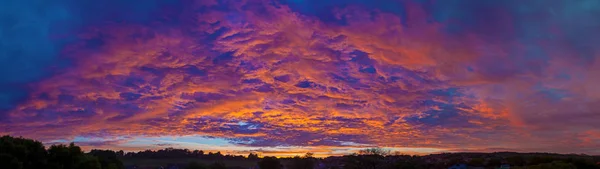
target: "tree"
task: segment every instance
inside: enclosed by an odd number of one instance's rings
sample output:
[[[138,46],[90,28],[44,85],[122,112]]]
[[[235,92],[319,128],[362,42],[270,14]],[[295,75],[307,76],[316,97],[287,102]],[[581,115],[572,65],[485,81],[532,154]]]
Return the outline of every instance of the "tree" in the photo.
[[[546,163],[529,166],[525,167],[528,169],[576,169],[578,168],[574,165],[570,163],[566,163],[561,161],[554,161],[550,163]]]
[[[184,168],[187,169],[208,169],[205,166],[199,163],[194,161],[195,162],[192,162],[188,163],[188,165]]]
[[[194,150],[192,153],[193,156],[196,157],[200,157],[204,155],[204,152],[200,150]]]
[[[346,156],[344,165],[344,169],[377,169],[381,168],[384,164],[384,157],[380,155],[376,155],[374,154],[372,155],[356,155]]]
[[[122,163],[118,158],[119,154],[123,152],[122,151],[118,152],[115,152],[111,150],[98,150],[94,149],[89,152],[89,154],[94,156],[97,157],[103,169],[123,169],[124,167]]]
[[[53,145],[46,150],[41,142],[30,139],[21,138],[17,138],[9,136],[0,137],[0,168],[15,169],[123,169],[122,163],[118,160],[117,155],[114,151],[104,150],[99,150],[93,151],[89,154],[85,154],[80,147],[72,143],[68,145]],[[107,164],[103,166],[98,158],[107,159]]]
[[[74,164],[75,160],[74,156],[81,155],[79,154],[75,154],[71,153],[71,151],[68,146],[62,145],[53,145],[48,149],[49,157],[49,164],[48,164],[50,169],[69,169],[74,168]]]
[[[52,145],[48,150],[48,158],[49,164],[48,168],[53,169],[100,169],[101,167],[99,160],[93,156],[84,154],[80,147],[74,145],[72,142],[69,146],[63,145]]]
[[[497,167],[501,165],[501,160],[496,158],[494,158],[490,159],[487,163],[487,166],[490,167]]]
[[[550,163],[556,160],[552,157],[548,156],[536,156],[532,157],[528,164],[529,165],[535,165],[539,164]]]
[[[114,163],[111,163],[106,166],[101,168],[104,169],[121,169],[125,167],[122,165],[120,166]]]
[[[566,159],[564,162],[572,164],[576,166],[576,168],[594,169],[600,169],[600,166],[594,163],[593,159],[579,158],[574,158],[573,157]]]
[[[15,157],[9,154],[2,153],[1,155],[0,153],[0,168],[20,169],[24,168],[23,167],[23,164]]]
[[[257,159],[260,157],[258,155],[254,153],[250,153],[248,156],[248,159]]]
[[[262,169],[282,169],[283,167],[280,162],[280,160],[275,157],[266,157],[259,161],[258,164],[259,168]]]
[[[315,164],[315,162],[311,155],[304,155],[306,156],[302,157],[297,156],[291,159],[291,160],[288,166],[289,169],[313,169]]]
[[[47,153],[42,143],[31,139],[19,138],[8,136],[2,136],[0,139],[0,154],[3,154],[0,159],[3,163],[1,164],[9,164],[14,166],[15,168],[32,169],[44,168],[47,163]]]
[[[374,155],[385,156],[390,154],[390,150],[385,149],[377,147],[373,148],[369,148],[361,150],[359,150],[359,154],[362,155]]]
[[[227,169],[227,166],[226,168],[225,164],[218,162],[214,162],[216,163],[212,163],[211,166],[210,164],[208,168],[211,169]]]
[[[484,166],[484,159],[480,158],[474,158],[470,160],[468,164],[470,166]]]
[[[525,160],[522,156],[518,155],[514,156],[508,157],[507,158],[508,165],[509,164],[513,166],[521,166],[525,165]]]
[[[82,156],[76,157],[78,161],[75,162],[74,169],[103,169],[97,157],[85,154],[80,155]]]
[[[313,158],[314,154],[315,153],[309,152],[307,152],[304,156],[304,158]]]
[[[425,162],[418,157],[414,156],[416,157],[410,157],[403,160],[399,160],[394,163],[390,168],[397,169],[420,169],[433,168],[431,167],[427,167]]]

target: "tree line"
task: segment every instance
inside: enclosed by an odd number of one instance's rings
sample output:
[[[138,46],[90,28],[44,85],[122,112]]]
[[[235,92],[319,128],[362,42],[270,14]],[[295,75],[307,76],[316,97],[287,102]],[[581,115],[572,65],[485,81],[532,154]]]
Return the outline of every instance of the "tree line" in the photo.
[[[447,168],[455,164],[463,164],[474,167],[491,168],[496,168],[501,165],[508,164],[514,169],[600,169],[600,157],[594,156],[571,154],[527,153],[499,152],[495,153],[446,153],[421,156],[395,154],[386,149],[378,148],[371,148],[362,150],[355,154],[335,157],[315,158],[311,152],[305,155],[289,158],[261,157],[257,154],[251,152],[248,156],[234,155],[225,155],[219,152],[205,152],[201,150],[195,150],[168,148],[160,150],[148,150],[136,152],[129,152],[94,149],[86,153],[73,143],[66,145],[53,145],[47,148],[39,141],[19,137],[4,136],[0,138],[0,169],[125,169],[122,160],[141,159],[160,159],[164,160],[189,159],[203,159],[212,163],[207,164],[194,161],[181,165],[183,169],[227,169],[231,164],[222,163],[223,161],[238,162],[246,160],[256,164],[259,169],[350,169],[418,169]]]
[[[80,147],[76,146],[72,143],[68,145],[53,145],[46,149],[42,143],[38,141],[18,137],[4,136],[0,138],[0,168],[13,169],[124,169],[123,165],[120,160],[117,159],[116,154],[108,154],[103,151],[92,151],[88,153],[84,153]]]
[[[155,158],[158,159],[181,158],[192,158],[207,159],[211,160],[216,159],[229,159],[233,160],[240,159],[244,159],[247,157],[240,155],[228,155],[230,154],[225,155],[220,152],[205,152],[201,150],[178,149],[174,148],[167,148],[159,150],[147,150],[136,152],[131,152],[123,153],[122,151],[118,151],[116,155],[127,158],[147,158],[151,159]]]

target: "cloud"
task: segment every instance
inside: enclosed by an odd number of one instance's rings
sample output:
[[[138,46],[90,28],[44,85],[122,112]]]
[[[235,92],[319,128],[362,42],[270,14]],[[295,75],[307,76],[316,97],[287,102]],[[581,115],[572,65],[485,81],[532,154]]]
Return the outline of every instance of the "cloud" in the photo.
[[[3,40],[0,44],[0,81],[0,117],[4,117],[7,110],[13,109],[16,105],[25,100],[31,89],[28,84],[50,77],[59,72],[64,68],[71,66],[71,60],[64,57],[62,51],[68,44],[82,40],[73,35],[91,25],[95,25],[119,15],[120,21],[140,23],[149,20],[148,15],[162,5],[177,6],[173,3],[161,0],[152,0],[142,4],[132,2],[118,1],[84,2],[69,0],[59,0],[50,2],[33,0],[33,1],[8,0],[0,3],[0,24],[0,36]],[[101,39],[88,39],[88,47],[92,48],[102,45]]]
[[[30,83],[27,99],[9,112],[6,123],[0,125],[9,134],[22,135],[47,140],[93,134],[105,137],[124,135],[143,136],[182,136],[191,134],[222,138],[238,145],[256,147],[288,146],[317,147],[321,146],[344,147],[349,144],[397,147],[425,147],[451,150],[464,148],[482,150],[491,148],[560,151],[570,151],[548,138],[559,138],[578,147],[577,151],[594,153],[583,148],[598,147],[598,138],[595,134],[583,135],[574,134],[580,132],[596,133],[598,128],[594,120],[598,118],[598,90],[594,86],[598,81],[597,49],[593,46],[573,42],[595,42],[597,23],[590,19],[596,8],[577,13],[572,8],[583,8],[574,3],[563,7],[554,1],[546,5],[553,10],[535,8],[536,2],[522,3],[527,10],[515,11],[517,4],[510,2],[485,2],[468,4],[471,10],[462,7],[463,1],[423,2],[402,1],[396,8],[377,8],[384,4],[363,7],[361,1],[325,5],[309,3],[246,1],[239,3],[198,1],[172,9],[167,7],[156,12],[144,12],[145,18],[135,22],[111,22],[89,26],[64,51],[66,58],[72,60],[72,65],[42,80]],[[570,21],[566,15],[574,15],[584,21]],[[588,32],[586,38],[576,32]],[[484,9],[491,12],[478,15]]]

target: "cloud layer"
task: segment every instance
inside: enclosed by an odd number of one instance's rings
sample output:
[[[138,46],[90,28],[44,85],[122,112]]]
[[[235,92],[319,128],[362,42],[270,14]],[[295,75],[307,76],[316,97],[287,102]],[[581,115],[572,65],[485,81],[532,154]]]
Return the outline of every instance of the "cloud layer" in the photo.
[[[134,10],[121,20],[116,17],[95,17],[76,29],[77,37],[61,46],[59,60],[68,60],[69,64],[41,78],[34,74],[26,81],[11,80],[10,71],[2,71],[8,84],[26,84],[27,96],[17,102],[8,94],[9,106],[0,125],[2,133],[27,136],[47,140],[81,137],[106,138],[106,143],[115,146],[123,144],[123,140],[113,141],[115,137],[202,136],[225,139],[233,144],[250,147],[349,147],[372,146],[428,148],[468,151],[493,151],[499,149],[584,153],[599,154],[600,142],[600,63],[597,59],[600,42],[600,23],[593,18],[600,15],[600,4],[593,0],[571,1],[561,0],[517,2],[513,1],[382,1],[378,3],[356,0],[324,3],[315,1],[208,1],[202,0],[158,5]],[[116,15],[128,4],[106,3],[107,8],[114,6]],[[43,47],[60,46],[53,42]]]

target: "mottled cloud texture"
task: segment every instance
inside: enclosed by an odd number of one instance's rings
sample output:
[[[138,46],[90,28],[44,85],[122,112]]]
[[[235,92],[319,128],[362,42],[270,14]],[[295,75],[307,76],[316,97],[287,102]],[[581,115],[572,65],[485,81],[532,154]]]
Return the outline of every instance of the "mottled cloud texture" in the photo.
[[[338,0],[323,2],[319,0],[297,0],[271,1],[187,0],[176,2],[149,1],[142,4],[124,1],[106,1],[90,4],[73,1],[39,2],[14,1],[12,7],[1,7],[0,103],[0,133],[26,136],[48,141],[82,137],[95,139],[88,145],[118,148],[142,138],[194,136],[223,139],[229,144],[268,152],[297,150],[325,153],[367,146],[379,146],[442,151],[539,151],[600,154],[600,32],[600,2],[595,0],[497,0],[420,0],[388,1]],[[282,149],[267,151],[270,146]],[[28,9],[34,5],[41,10]]]

